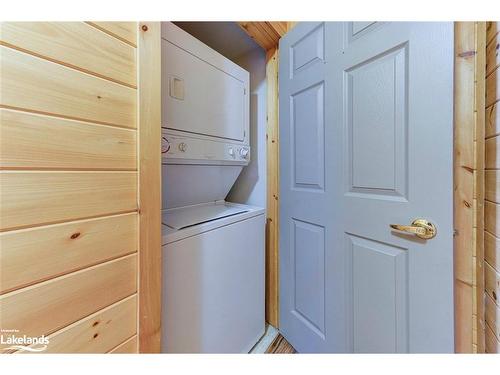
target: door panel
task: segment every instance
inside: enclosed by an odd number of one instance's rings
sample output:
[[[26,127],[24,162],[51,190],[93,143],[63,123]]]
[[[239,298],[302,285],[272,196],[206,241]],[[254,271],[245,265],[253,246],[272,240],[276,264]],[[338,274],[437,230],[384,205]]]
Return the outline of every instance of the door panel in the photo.
[[[326,151],[332,148],[327,142],[335,137],[331,123],[333,107],[327,104],[332,102],[332,91],[327,80],[328,49],[323,48],[327,45],[328,23],[307,23],[299,25],[300,34],[292,30],[279,48],[285,60],[280,61],[280,72],[291,72],[280,79],[280,171],[281,189],[280,214],[282,218],[280,232],[280,294],[280,326],[289,341],[294,343],[294,347],[302,352],[344,351],[344,340],[327,342],[331,335],[345,337],[345,327],[339,325],[331,326],[331,318],[327,314],[333,314],[338,319],[344,319],[345,304],[336,302],[329,296],[344,292],[343,279],[344,267],[339,267],[344,249],[335,245],[332,227],[338,212],[332,211],[332,215],[326,215],[326,207],[333,207],[332,190],[336,188],[339,195],[343,186],[332,171],[340,171],[342,166],[338,157],[327,157]],[[326,266],[334,260],[338,262],[334,271]],[[336,154],[342,151],[335,147]]]
[[[295,292],[293,313],[304,324],[308,326],[320,336],[324,336],[324,327],[325,313],[324,309],[325,291],[324,266],[325,245],[324,240],[324,232],[325,228],[322,226],[294,219],[292,219],[293,227],[293,242],[294,252],[293,256],[294,272],[294,288]]]
[[[363,62],[347,70],[345,74],[346,84],[345,100],[347,103],[348,154],[350,181],[350,191],[380,195],[405,196],[406,185],[406,106],[407,102],[406,93],[406,49],[404,45],[394,50]]]
[[[280,75],[280,173],[281,177],[280,227],[280,329],[289,342],[300,352],[453,352],[452,144],[453,134],[453,23],[343,23],[301,23],[280,40],[280,71],[291,73]],[[409,225],[415,218],[426,218],[438,227],[438,235],[428,241],[390,229],[392,223]]]
[[[346,45],[353,42],[357,39],[360,38],[374,30],[378,26],[382,24],[381,22],[375,22],[369,21],[361,22],[344,22],[344,30]]]
[[[352,34],[353,36],[358,35],[363,31],[364,31],[374,24],[376,23],[374,22],[369,21],[367,22],[361,22],[357,21],[359,22],[347,22],[352,25]]]
[[[408,318],[406,297],[408,289],[407,280],[408,259],[407,254],[408,249],[400,248],[351,235],[349,237],[352,260],[353,326],[353,340],[354,352],[361,353],[382,353],[403,352],[407,351],[407,330]]]
[[[291,65],[292,70],[291,73],[291,79],[294,75],[316,63],[324,61],[324,25],[322,24],[314,28],[298,41],[291,47],[290,56],[292,60]]]
[[[294,188],[313,189],[323,190],[324,184],[324,84],[321,82],[305,89],[291,96],[291,108],[292,148],[292,154],[294,165]]]

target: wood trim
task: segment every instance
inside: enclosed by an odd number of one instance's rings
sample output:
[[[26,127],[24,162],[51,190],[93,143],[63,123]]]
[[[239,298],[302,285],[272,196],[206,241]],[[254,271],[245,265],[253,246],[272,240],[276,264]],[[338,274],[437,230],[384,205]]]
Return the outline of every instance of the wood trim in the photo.
[[[474,22],[455,23],[455,117],[454,162],[454,205],[455,209],[454,218],[454,228],[456,232],[454,243],[455,301],[455,351],[461,353],[472,353],[472,324],[473,300],[472,296],[473,272],[472,264],[473,250],[472,244],[473,218],[473,212],[472,208],[473,198],[474,172],[475,168],[473,150],[474,139],[473,102],[474,59],[460,56],[475,56],[470,51],[475,52],[474,31]]]
[[[279,153],[278,88],[279,53],[278,49],[279,39],[298,23],[296,22],[237,22],[240,27],[266,51],[267,114],[266,144],[267,160],[267,197],[266,244],[266,321],[275,327],[279,327]]]
[[[454,174],[454,226],[456,233],[454,240],[455,302],[455,352],[467,353],[484,350],[484,311],[481,291],[483,283],[483,238],[484,234],[483,213],[484,185],[484,92],[485,62],[485,22],[455,22],[455,77]]]
[[[267,209],[266,232],[266,318],[267,322],[275,327],[279,327],[279,211],[279,136],[278,105],[278,58],[279,54],[277,48],[273,48],[267,51],[266,58],[267,102],[267,129],[266,140],[267,162]]]
[[[476,32],[476,61],[474,75],[475,75],[474,94],[475,136],[474,150],[475,154],[476,173],[474,175],[474,207],[475,211],[474,222],[474,238],[473,265],[475,268],[474,277],[473,304],[474,302],[473,317],[473,348],[473,352],[484,353],[485,349],[485,309],[483,296],[484,286],[484,209],[485,183],[485,118],[486,52],[486,22],[476,22],[475,30]]]
[[[139,353],[159,353],[161,348],[161,273],[162,269],[161,244],[161,98],[161,27],[159,22],[140,22],[137,42],[138,50],[138,135],[139,203],[139,312],[138,317]]]

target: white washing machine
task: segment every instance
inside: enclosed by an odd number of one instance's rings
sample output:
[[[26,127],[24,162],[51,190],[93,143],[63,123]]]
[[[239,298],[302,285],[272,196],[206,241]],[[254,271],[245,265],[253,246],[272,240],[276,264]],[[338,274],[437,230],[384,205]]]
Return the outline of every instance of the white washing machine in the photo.
[[[242,170],[250,161],[249,126],[249,73],[171,23],[162,23],[162,202],[163,244],[162,353],[244,353],[249,351],[265,332],[265,209],[223,201]]]
[[[165,352],[186,353],[248,353],[264,332],[264,271],[265,267],[264,250],[264,230],[265,221],[263,209],[223,202],[217,202],[164,211],[163,217],[164,228],[163,243],[163,317],[163,348]]]

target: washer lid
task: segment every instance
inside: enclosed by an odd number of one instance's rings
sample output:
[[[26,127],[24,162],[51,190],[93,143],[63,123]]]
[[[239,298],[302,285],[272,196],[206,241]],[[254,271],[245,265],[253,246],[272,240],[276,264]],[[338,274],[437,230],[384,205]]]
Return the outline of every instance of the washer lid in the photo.
[[[171,209],[204,204],[208,202],[212,205],[216,202],[223,201],[238,177],[243,167],[236,165],[210,165],[164,164],[162,167],[162,209]]]
[[[208,222],[230,216],[236,215],[248,211],[248,209],[227,205],[223,203],[212,203],[210,204],[199,205],[172,209],[163,213],[162,218],[163,224],[178,230],[199,224]]]

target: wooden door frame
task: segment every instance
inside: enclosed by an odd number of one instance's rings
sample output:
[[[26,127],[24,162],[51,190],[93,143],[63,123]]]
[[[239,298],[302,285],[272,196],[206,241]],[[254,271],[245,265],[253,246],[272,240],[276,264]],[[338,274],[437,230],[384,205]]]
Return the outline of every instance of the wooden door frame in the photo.
[[[139,214],[138,263],[138,295],[139,299],[138,310],[138,352],[143,353],[159,353],[161,349],[161,306],[162,284],[161,229],[161,22],[139,22],[137,36],[137,58],[138,106],[137,110],[138,146],[137,156],[138,166],[138,210]]]
[[[454,239],[455,305],[455,351],[461,353],[484,352],[484,311],[482,293],[484,281],[483,262],[483,226],[484,166],[484,141],[485,51],[486,29],[485,22],[455,22],[454,135],[454,221],[455,235]],[[267,106],[267,220],[266,243],[266,320],[275,327],[279,327],[279,179],[278,65],[279,58],[278,44],[283,28],[268,30],[274,26],[267,22],[239,22],[240,26],[266,51]],[[285,25],[285,33],[295,26],[296,22],[278,22]],[[274,39],[270,42],[269,35],[274,35]]]
[[[279,256],[278,252],[279,240],[279,123],[278,90],[279,54],[278,48],[279,39],[295,26],[296,22],[267,22],[237,22],[240,27],[258,44],[266,51],[267,117],[266,133],[267,173],[267,185],[266,192],[267,196],[266,219],[266,284],[265,291],[266,299],[265,303],[266,309],[265,315],[267,323],[279,328]]]
[[[483,303],[484,279],[484,181],[485,83],[486,48],[486,22],[455,22],[455,35],[454,140],[454,263],[455,281],[454,285],[455,301],[455,352],[460,353],[484,353],[484,307]]]

